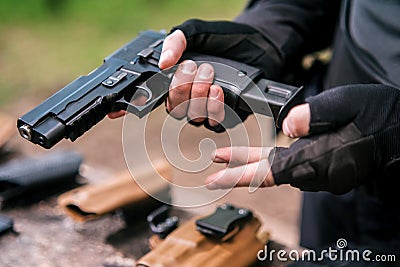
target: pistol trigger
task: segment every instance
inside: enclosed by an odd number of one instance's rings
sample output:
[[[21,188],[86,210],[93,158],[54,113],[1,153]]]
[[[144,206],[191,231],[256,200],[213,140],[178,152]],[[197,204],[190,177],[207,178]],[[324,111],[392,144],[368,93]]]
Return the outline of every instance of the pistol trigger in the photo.
[[[118,104],[122,105],[122,108],[131,113],[141,118],[150,112],[154,108],[154,104],[152,101],[154,97],[152,90],[147,86],[146,82],[144,82],[134,87],[136,88],[129,91],[122,96],[120,100],[117,101]]]

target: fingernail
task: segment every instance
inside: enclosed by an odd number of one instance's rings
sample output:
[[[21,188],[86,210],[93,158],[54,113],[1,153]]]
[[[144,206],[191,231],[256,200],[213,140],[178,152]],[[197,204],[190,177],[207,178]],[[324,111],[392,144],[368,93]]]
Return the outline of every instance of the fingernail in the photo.
[[[213,158],[213,162],[218,163],[225,163],[227,162],[223,159],[217,156],[216,156]]]
[[[216,127],[219,123],[217,121],[210,119],[208,121],[209,126],[214,127]],[[217,162],[215,163],[223,163],[217,159],[213,161]]]
[[[216,190],[220,188],[213,182],[214,183],[208,184],[207,183],[206,188],[210,190]]]
[[[206,184],[206,188],[210,190],[215,190],[220,188],[218,184],[216,182],[214,178],[212,181]]]
[[[211,160],[212,158],[213,162],[218,163],[224,163],[227,162],[223,159],[219,157],[218,156],[216,151],[213,151],[211,154]]]
[[[289,129],[287,122],[287,119],[284,119],[282,127],[282,129],[285,135],[289,136],[291,139],[293,136],[293,135]]]
[[[170,50],[167,50],[163,52],[162,53],[160,56],[159,65],[163,65],[165,62],[166,61],[170,58],[172,57],[172,53],[174,53]]]
[[[185,62],[182,64],[181,65],[181,71],[185,74],[193,74],[196,70],[196,64],[194,62],[190,61],[189,62]]]
[[[219,90],[213,86],[210,87],[209,97],[213,99],[218,99],[220,92],[220,90]]]
[[[199,75],[198,77],[203,80],[208,80],[213,73],[213,71],[214,71],[212,66],[208,64],[204,64],[199,67]]]

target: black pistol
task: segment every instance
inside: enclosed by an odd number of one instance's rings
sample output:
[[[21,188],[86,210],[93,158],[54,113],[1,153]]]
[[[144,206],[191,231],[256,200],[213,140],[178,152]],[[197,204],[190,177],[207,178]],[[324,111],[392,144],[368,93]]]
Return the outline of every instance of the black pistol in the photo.
[[[144,116],[163,103],[168,93],[170,79],[172,75],[159,75],[154,86],[145,83],[159,71],[158,63],[165,34],[153,31],[146,31],[107,57],[102,65],[87,75],[78,78],[18,119],[17,126],[22,137],[45,148],[50,148],[64,138],[75,140],[104,118],[110,112],[121,110],[125,110],[140,117]],[[262,72],[256,68],[235,61],[217,57],[192,53],[186,53],[183,57],[198,61],[206,61],[213,65],[215,70],[214,82],[222,86],[225,98],[225,103],[236,112],[242,110],[271,116],[271,109],[277,119],[277,126],[281,125],[283,119],[291,107],[301,100],[300,94],[301,88],[291,86],[270,81],[262,77]],[[230,66],[235,71],[227,71],[222,64]],[[170,72],[174,71],[172,67]]]

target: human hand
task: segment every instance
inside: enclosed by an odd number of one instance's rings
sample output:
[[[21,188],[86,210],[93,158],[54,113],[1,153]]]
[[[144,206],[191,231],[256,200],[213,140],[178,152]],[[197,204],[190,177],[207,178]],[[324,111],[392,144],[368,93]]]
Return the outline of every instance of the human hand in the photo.
[[[267,159],[270,152],[269,148],[227,148],[217,149],[213,157],[215,162],[229,163],[235,167],[220,171],[208,177],[206,183],[210,189],[233,187],[238,180],[237,186],[248,186],[253,178],[263,181],[262,186],[288,183],[305,191],[327,191],[337,194],[342,194],[378,175],[387,175],[392,176],[400,170],[400,143],[397,138],[400,133],[400,90],[392,87],[381,85],[351,85],[331,89],[319,95],[306,99],[306,103],[293,108],[283,122],[283,133],[293,138],[302,137],[288,148],[275,148],[274,159],[271,163]],[[386,182],[391,181],[386,177]]]
[[[252,147],[227,147],[216,149],[212,155],[212,158],[215,163],[226,163],[227,168],[211,175],[207,177],[205,184],[206,183],[207,188],[212,190],[219,189],[228,189],[234,187],[241,187],[253,185],[264,187],[269,187],[275,185],[274,179],[271,171],[270,170],[269,156],[272,148]]]
[[[344,86],[331,89],[320,94],[306,99],[307,103],[293,108],[283,122],[283,132],[290,137],[302,137],[288,149],[281,149],[276,155],[272,166],[275,182],[279,184],[288,183],[303,190],[312,191],[324,190],[339,194],[345,193],[360,184],[372,181],[375,177],[384,176],[388,169],[393,170],[394,166],[400,167],[400,143],[398,137],[400,133],[400,90],[389,86],[374,84],[368,85],[362,84]]]
[[[221,87],[217,85],[212,85],[214,77],[214,69],[210,64],[204,63],[197,67],[196,63],[190,60],[185,60],[180,64],[175,73],[170,85],[170,89],[168,97],[166,101],[166,108],[170,115],[176,118],[180,119],[187,116],[188,120],[196,124],[202,124],[207,118],[209,126],[213,127],[219,124],[224,118],[225,114],[223,102],[224,98],[223,92]],[[186,39],[184,34],[181,30],[177,30],[165,38],[159,63],[159,67],[163,69],[171,67],[178,62],[186,48]]]

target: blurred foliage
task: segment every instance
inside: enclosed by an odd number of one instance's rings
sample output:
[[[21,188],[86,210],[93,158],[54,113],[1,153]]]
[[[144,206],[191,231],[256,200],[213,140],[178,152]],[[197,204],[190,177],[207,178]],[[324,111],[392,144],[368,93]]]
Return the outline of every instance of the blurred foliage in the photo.
[[[78,76],[89,72],[100,64],[103,58],[136,36],[139,31],[150,29],[159,30],[163,29],[167,30],[189,18],[216,19],[231,19],[238,14],[245,4],[245,0],[211,0],[193,1],[171,0],[115,0],[111,1],[101,0],[21,0],[17,1],[4,0],[0,2],[0,106],[19,97],[29,97],[35,95],[42,98],[51,94],[58,90]]]

